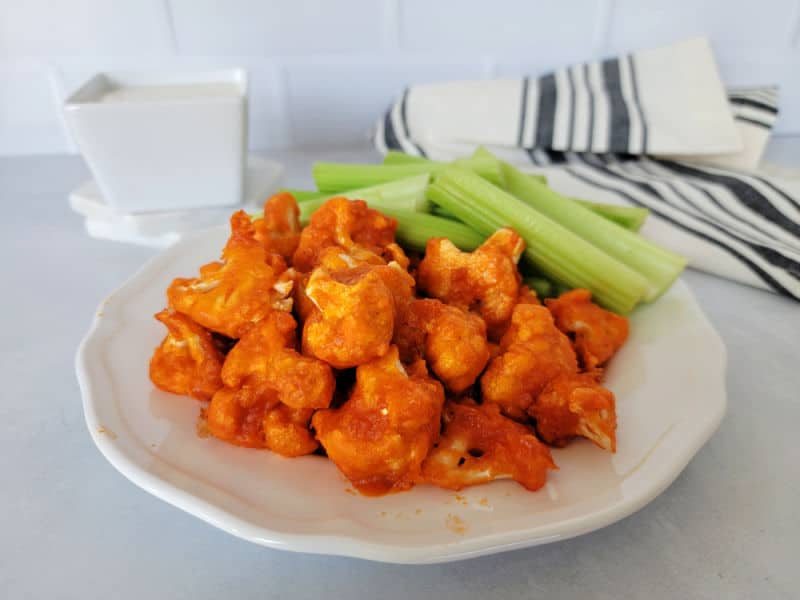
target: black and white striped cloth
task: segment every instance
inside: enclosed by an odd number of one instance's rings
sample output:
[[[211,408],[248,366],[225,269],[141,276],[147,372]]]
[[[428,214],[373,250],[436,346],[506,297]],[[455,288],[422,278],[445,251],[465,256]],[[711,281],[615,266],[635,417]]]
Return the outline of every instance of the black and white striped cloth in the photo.
[[[442,161],[465,156],[481,144],[505,160],[546,175],[551,186],[565,194],[601,202],[642,206],[652,210],[642,234],[688,257],[692,267],[800,300],[800,181],[759,174],[756,170],[777,115],[776,88],[723,89],[708,42],[697,38],[665,48],[638,52],[621,58],[572,67],[535,79],[441,83],[410,87],[377,124],[374,141],[379,151],[397,150]]]

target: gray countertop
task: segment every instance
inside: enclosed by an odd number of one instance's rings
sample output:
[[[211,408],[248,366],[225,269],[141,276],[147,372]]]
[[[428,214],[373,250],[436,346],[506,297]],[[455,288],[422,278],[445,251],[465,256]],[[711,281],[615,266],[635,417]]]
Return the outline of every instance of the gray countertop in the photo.
[[[3,327],[0,376],[4,388],[0,408],[0,598],[290,598],[298,600],[326,597],[402,599],[417,597],[472,599],[499,598],[797,598],[800,582],[797,557],[800,552],[800,444],[795,440],[800,414],[800,305],[783,298],[692,271],[684,276],[728,347],[729,410],[720,428],[679,477],[661,496],[637,513],[612,526],[572,540],[457,563],[420,567],[385,565],[350,559],[295,554],[266,549],[229,536],[143,492],[115,471],[96,450],[85,427],[73,364],[76,347],[88,328],[97,303],[156,252],[149,249],[87,238],[80,218],[68,209],[67,193],[88,177],[86,168],[79,157],[0,158],[0,248],[6,261],[0,305]],[[370,159],[368,149],[341,151],[273,153],[289,166],[289,185],[308,186],[311,158]],[[778,139],[770,147],[770,158],[786,164],[800,164],[800,140]]]

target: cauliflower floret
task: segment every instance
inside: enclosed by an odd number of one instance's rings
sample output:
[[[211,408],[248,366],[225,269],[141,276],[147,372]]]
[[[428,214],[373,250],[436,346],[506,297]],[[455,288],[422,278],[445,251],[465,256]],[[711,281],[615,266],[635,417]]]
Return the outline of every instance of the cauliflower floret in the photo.
[[[384,248],[381,256],[387,264],[396,263],[403,271],[408,271],[411,262],[408,256],[406,255],[401,246],[396,243],[391,243],[384,247]]]
[[[446,404],[443,414],[445,426],[441,438],[423,463],[423,476],[427,482],[448,489],[459,490],[467,486],[482,484],[497,479],[513,479],[529,490],[537,490],[545,484],[548,470],[557,469],[549,450],[524,426],[501,416],[498,405],[487,403],[479,406],[472,403],[456,403],[451,401]]]
[[[291,277],[286,275],[286,265],[280,255],[266,252],[263,246],[255,238],[250,217],[243,211],[237,211],[231,218],[232,234],[222,253],[222,262],[209,263],[200,268],[200,277],[188,279],[182,278],[175,279],[166,292],[171,308],[188,316],[203,327],[232,338],[239,338],[254,323],[259,321],[274,310],[290,311],[292,306],[291,293],[293,283]]]
[[[284,192],[272,196],[264,203],[263,216],[253,222],[255,238],[262,243],[268,252],[275,252],[287,260],[291,259],[299,244],[301,229],[299,218],[299,209],[294,198],[290,193]]]
[[[605,364],[626,341],[629,331],[628,320],[624,317],[603,309],[591,302],[591,291],[584,289],[574,289],[563,294],[556,299],[546,299],[545,304],[554,316],[556,326],[563,332],[574,337],[574,347],[585,369],[589,371]]]
[[[330,367],[317,359],[301,355],[294,349],[296,323],[290,314],[276,311],[254,326],[234,347],[228,355],[222,369],[222,380],[228,388],[236,389],[247,387],[254,391],[267,390],[276,392],[278,401],[293,408],[323,408],[329,405],[333,395],[335,383]]]
[[[224,357],[218,350],[209,332],[186,316],[166,308],[154,316],[168,328],[167,335],[155,351],[151,359],[149,372],[151,380],[158,388],[172,393],[191,396],[199,400],[209,400],[218,389],[222,387],[221,372]]]
[[[491,335],[494,328],[505,327],[518,300],[520,289],[520,277],[516,266],[524,247],[524,242],[513,229],[505,228],[497,231],[472,253],[462,252],[446,238],[435,238],[428,241],[425,256],[419,266],[418,281],[421,290],[436,298],[465,310],[473,310],[479,313],[486,323]]]
[[[289,458],[313,453],[319,445],[309,430],[309,425],[314,409],[306,408],[293,408],[277,401],[277,393],[273,390],[261,390],[257,394],[246,385],[237,390],[224,387],[215,394],[204,414],[206,428],[211,435],[234,445],[260,449],[268,449]]]
[[[294,408],[283,404],[279,404],[267,412],[263,420],[265,447],[283,456],[292,457],[306,455],[315,451],[319,445],[310,431],[309,426],[314,410],[310,408]]]
[[[385,356],[358,367],[356,374],[356,384],[350,397],[340,409],[320,410],[313,415],[312,424],[329,457],[358,490],[367,495],[377,495],[408,489],[421,479],[421,464],[439,435],[441,411],[444,400],[444,393],[441,384],[428,376],[423,361],[410,365],[407,371],[400,362],[397,348],[393,346]]]
[[[536,428],[541,438],[548,443],[557,446],[565,446],[572,437],[581,436],[589,439],[599,447],[615,453],[616,447],[615,431],[616,424],[615,399],[613,393],[598,383],[598,373],[584,373],[582,374],[562,375],[550,381],[528,410],[530,416],[536,420]]]
[[[305,295],[316,307],[306,319],[303,330],[303,349],[305,353],[315,356],[339,369],[355,367],[387,353],[392,338],[398,306],[410,302],[412,296],[413,278],[394,263],[390,265],[364,265],[330,272],[322,266],[314,270],[305,287]]]
[[[216,392],[204,414],[208,432],[215,437],[235,445],[254,448],[267,448],[264,433],[264,419],[267,413],[278,405],[277,392],[270,388],[252,388],[247,384],[237,389],[223,388]]]
[[[398,347],[405,363],[421,358],[427,359],[430,368],[452,393],[460,393],[473,384],[488,362],[490,353],[485,324],[480,317],[433,299],[420,299],[412,301],[401,311],[394,335],[394,340]]]
[[[293,257],[293,266],[299,271],[308,272],[318,265],[321,254],[327,248],[335,246],[351,252],[361,249],[380,256],[386,251],[397,252],[394,248],[386,250],[395,241],[394,237],[398,221],[367,207],[366,201],[358,200],[348,200],[340,196],[328,201],[312,214],[309,225],[302,231],[298,247]]]
[[[293,290],[293,308],[297,319],[300,324],[304,324],[307,319],[313,312],[315,308],[314,304],[306,293],[306,287],[311,274],[309,273],[299,273],[295,279]]]
[[[505,414],[516,419],[525,419],[525,411],[549,381],[562,374],[577,373],[577,359],[568,338],[555,327],[552,316],[546,307],[527,304],[518,304],[513,312],[511,324],[500,343],[501,354],[492,360],[480,381],[484,401],[498,403]]]
[[[532,289],[526,285],[521,285],[517,301],[518,304],[542,305],[535,290]]]
[[[313,452],[318,445],[307,428],[314,409],[329,406],[333,396],[335,383],[330,367],[318,360],[300,355],[294,349],[295,322],[288,313],[274,312],[253,327],[228,354],[222,370],[222,380],[226,386],[215,394],[205,414],[208,431],[214,436],[237,445],[270,449],[285,456],[297,456]]]

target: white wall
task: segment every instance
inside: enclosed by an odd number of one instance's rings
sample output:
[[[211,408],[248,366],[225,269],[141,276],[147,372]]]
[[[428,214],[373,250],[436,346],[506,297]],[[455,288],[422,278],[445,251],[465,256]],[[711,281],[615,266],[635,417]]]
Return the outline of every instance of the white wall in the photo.
[[[663,43],[704,32],[711,37],[725,81],[734,85],[780,84],[783,108],[776,130],[783,134],[800,134],[800,0],[771,0],[740,2],[729,0],[561,0],[557,1],[491,0],[0,0],[0,154],[58,153],[75,151],[61,118],[60,102],[94,71],[109,69],[193,68],[242,65],[249,70],[251,81],[251,145],[255,148],[347,144],[363,140],[367,129],[395,95],[410,82],[463,78],[481,78],[538,73],[563,64]]]

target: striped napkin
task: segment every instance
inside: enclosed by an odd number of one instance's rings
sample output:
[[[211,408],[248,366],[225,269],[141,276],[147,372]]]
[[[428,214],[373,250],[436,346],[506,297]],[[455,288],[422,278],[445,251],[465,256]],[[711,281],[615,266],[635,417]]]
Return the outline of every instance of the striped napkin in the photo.
[[[652,210],[641,234],[689,258],[691,267],[800,300],[800,180],[759,173],[758,167],[778,112],[777,88],[724,89],[711,49],[705,38],[694,38],[670,46],[636,52],[622,57],[577,65],[535,79],[453,82],[410,86],[375,127],[374,142],[379,151],[397,150],[438,160],[464,157],[481,144],[503,159],[547,176],[550,186],[564,194],[600,202],[642,206]]]

